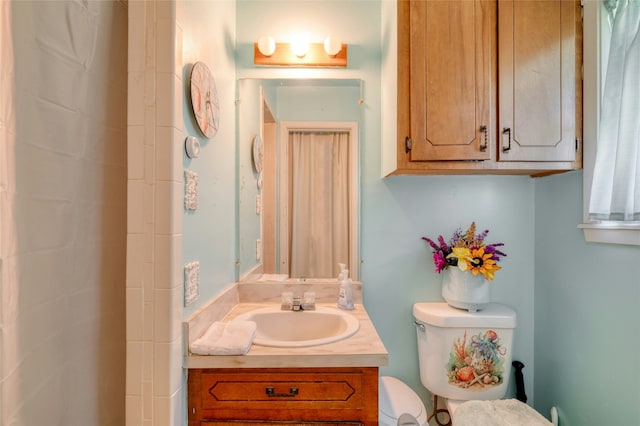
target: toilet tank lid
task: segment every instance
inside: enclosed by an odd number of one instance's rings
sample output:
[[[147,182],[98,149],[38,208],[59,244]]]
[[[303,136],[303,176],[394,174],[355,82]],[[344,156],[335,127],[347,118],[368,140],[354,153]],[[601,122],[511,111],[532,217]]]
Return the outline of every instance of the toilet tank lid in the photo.
[[[416,321],[426,324],[441,327],[447,327],[514,328],[516,327],[516,314],[514,310],[507,306],[495,303],[487,304],[484,308],[473,313],[463,310],[451,307],[446,303],[422,302],[413,304],[413,314]]]

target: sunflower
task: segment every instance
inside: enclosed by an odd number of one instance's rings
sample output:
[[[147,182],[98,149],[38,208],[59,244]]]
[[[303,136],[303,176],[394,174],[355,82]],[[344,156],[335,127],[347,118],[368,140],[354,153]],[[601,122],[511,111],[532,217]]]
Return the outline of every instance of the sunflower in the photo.
[[[497,265],[495,260],[491,258],[493,257],[493,253],[485,253],[485,248],[483,247],[471,249],[471,252],[469,264],[469,268],[474,276],[477,276],[479,272],[487,280],[493,280],[495,271],[502,269]]]

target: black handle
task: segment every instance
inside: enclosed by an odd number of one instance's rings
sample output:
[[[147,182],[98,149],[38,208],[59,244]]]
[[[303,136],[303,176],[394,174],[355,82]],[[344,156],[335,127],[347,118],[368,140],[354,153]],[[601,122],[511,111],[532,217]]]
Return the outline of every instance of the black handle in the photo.
[[[275,388],[273,387],[266,387],[265,390],[266,395],[270,397],[294,397],[298,395],[299,391],[297,387],[290,387],[290,389],[289,393],[275,393]]]
[[[502,132],[503,134],[503,138],[504,140],[504,135],[507,135],[508,137],[507,142],[508,140],[507,146],[505,147],[503,142],[502,148],[503,152],[507,152],[510,151],[511,147],[511,129],[507,127],[505,127]]]
[[[479,147],[481,152],[485,152],[487,150],[488,144],[488,127],[485,125],[481,125],[479,129],[484,135],[484,143]]]
[[[526,403],[527,399],[526,395],[522,370],[524,368],[524,364],[518,360],[512,362],[512,365],[515,369],[516,398],[521,402]]]

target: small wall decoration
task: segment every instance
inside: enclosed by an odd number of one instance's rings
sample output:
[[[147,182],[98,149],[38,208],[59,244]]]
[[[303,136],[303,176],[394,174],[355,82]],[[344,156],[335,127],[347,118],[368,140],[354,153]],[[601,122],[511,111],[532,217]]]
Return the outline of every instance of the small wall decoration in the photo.
[[[187,155],[190,159],[194,159],[199,157],[200,153],[200,146],[199,142],[197,138],[193,136],[188,136],[185,140],[185,151]]]
[[[184,295],[184,306],[187,306],[195,301],[199,296],[199,261],[193,261],[185,264],[184,269],[184,278],[185,282]]]
[[[458,337],[454,343],[447,367],[447,374],[449,383],[455,386],[471,390],[484,390],[489,386],[499,385],[503,382],[504,368],[504,358],[507,350],[501,346],[501,340],[498,334],[493,330],[486,330],[484,333],[480,332],[476,335],[472,335],[468,344],[466,330],[462,338]]]
[[[208,138],[212,138],[217,133],[219,126],[219,116],[220,112],[219,105],[218,94],[215,82],[209,69],[203,62],[196,62],[192,68],[190,81],[191,89],[191,102],[195,119],[201,132]]]
[[[197,210],[197,201],[198,179],[198,173],[188,170],[184,170],[185,180],[185,186],[184,205],[186,210]]]

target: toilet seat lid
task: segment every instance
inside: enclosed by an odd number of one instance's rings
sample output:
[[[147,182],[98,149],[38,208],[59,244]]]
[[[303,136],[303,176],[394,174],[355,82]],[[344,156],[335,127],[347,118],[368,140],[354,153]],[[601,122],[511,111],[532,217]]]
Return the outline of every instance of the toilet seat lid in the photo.
[[[423,402],[414,391],[401,381],[393,377],[387,376],[379,377],[379,411],[389,417],[396,420],[404,413],[410,414],[417,419],[425,415],[425,408]]]

